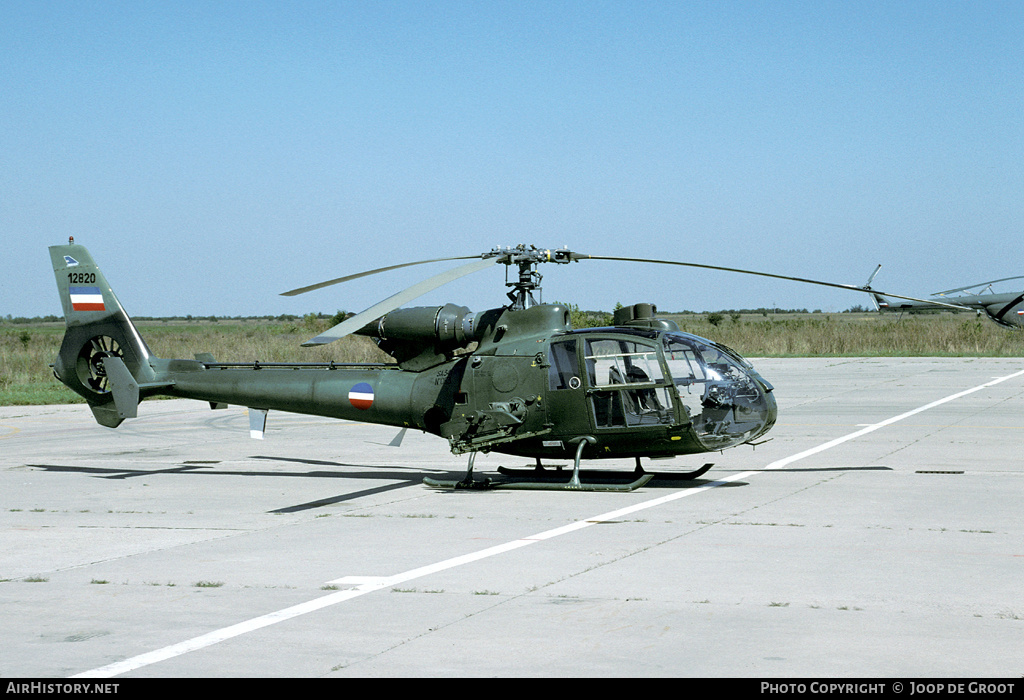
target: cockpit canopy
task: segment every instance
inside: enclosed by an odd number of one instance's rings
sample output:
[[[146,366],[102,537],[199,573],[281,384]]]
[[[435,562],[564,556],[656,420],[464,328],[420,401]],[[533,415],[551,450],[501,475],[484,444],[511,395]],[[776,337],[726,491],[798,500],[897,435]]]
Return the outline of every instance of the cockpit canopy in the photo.
[[[749,441],[767,431],[775,423],[776,407],[771,387],[756,372],[750,364],[730,349],[699,337],[680,332],[647,330],[593,329],[573,333],[572,340],[552,341],[549,375],[551,389],[580,388],[580,374],[585,378],[595,429],[657,425],[690,424],[696,437],[708,450],[719,450]],[[582,357],[577,357],[577,342],[582,345]],[[577,371],[581,359],[583,372]]]
[[[662,339],[665,363],[672,378],[679,398],[693,422],[694,428],[701,440],[709,447],[720,449],[752,440],[770,429],[774,424],[777,412],[771,386],[758,375],[751,364],[729,348],[695,336],[679,333],[664,333]]]

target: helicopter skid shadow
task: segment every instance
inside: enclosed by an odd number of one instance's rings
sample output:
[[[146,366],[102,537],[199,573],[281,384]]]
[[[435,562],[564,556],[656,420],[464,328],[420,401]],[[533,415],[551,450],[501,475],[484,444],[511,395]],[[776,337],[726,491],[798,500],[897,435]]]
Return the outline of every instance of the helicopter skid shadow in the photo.
[[[839,466],[835,467],[805,467],[789,468],[767,469],[763,468],[739,469],[722,469],[722,471],[737,472],[788,472],[795,473],[828,472],[863,471],[893,471],[892,467],[880,466]]]
[[[700,468],[686,472],[659,472],[646,470],[639,466],[632,471],[591,469],[579,469],[579,479],[611,483],[631,483],[644,476],[651,477],[645,483],[652,481],[693,482],[706,473],[715,465],[712,463],[706,463]],[[572,469],[560,464],[550,465],[541,465],[522,468],[497,467],[497,471],[504,476],[526,478],[533,480],[552,480],[563,479],[572,475]]]
[[[590,490],[599,490],[602,485],[620,487],[642,481],[638,486],[658,488],[691,488],[714,482],[714,479],[700,479],[714,464],[706,464],[697,470],[686,472],[658,472],[646,470],[619,471],[594,469],[580,469],[579,480],[584,487],[591,486]],[[518,468],[498,467],[497,472],[508,479],[495,483],[514,486],[523,483],[535,483],[549,486],[554,489],[564,486],[572,476],[572,469],[558,465],[553,466]],[[722,485],[728,486],[745,485],[747,482],[736,482]]]
[[[729,488],[749,485],[749,482],[744,481],[720,482],[713,478],[682,479],[674,478],[674,475],[668,475],[666,479],[664,475],[656,474],[652,480],[647,486],[654,488],[696,488],[705,486],[711,484],[717,484],[717,487]]]

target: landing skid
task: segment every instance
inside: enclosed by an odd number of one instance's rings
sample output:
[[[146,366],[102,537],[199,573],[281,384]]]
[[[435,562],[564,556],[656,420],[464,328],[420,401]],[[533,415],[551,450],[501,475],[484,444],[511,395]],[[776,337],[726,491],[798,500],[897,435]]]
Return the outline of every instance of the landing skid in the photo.
[[[688,472],[648,472],[638,465],[634,471],[629,473],[600,470],[582,470],[578,473],[581,479],[600,479],[618,475],[625,477],[639,477],[645,475],[659,481],[689,481],[700,477],[713,467],[713,463],[706,463],[699,469]],[[561,467],[554,468],[539,466],[532,468],[516,468],[498,467],[498,472],[504,475],[518,477],[529,477],[545,479],[551,479],[559,477],[566,473]]]
[[[683,473],[651,473],[644,471],[640,463],[640,458],[636,458],[636,469],[629,475],[619,473],[625,478],[633,477],[633,481],[623,482],[593,481],[615,476],[614,472],[594,470],[581,471],[579,467],[585,441],[581,440],[577,449],[571,477],[568,482],[564,481],[566,474],[560,467],[553,470],[544,468],[538,458],[536,467],[532,469],[511,469],[504,467],[497,468],[500,473],[514,478],[509,480],[473,479],[473,466],[476,452],[470,455],[468,471],[462,480],[441,480],[425,477],[422,482],[429,487],[462,490],[483,490],[500,489],[523,490],[555,490],[621,492],[630,492],[645,485],[655,478],[662,480],[693,480],[707,472],[714,464],[708,463],[694,471]]]

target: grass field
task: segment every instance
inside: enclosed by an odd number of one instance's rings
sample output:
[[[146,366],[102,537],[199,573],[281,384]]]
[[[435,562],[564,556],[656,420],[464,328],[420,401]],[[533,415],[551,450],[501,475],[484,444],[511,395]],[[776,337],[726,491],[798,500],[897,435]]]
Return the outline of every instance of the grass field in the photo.
[[[935,356],[1024,357],[1024,333],[1001,328],[989,320],[969,314],[942,313],[898,316],[874,313],[724,314],[661,314],[676,321],[682,330],[724,343],[747,357],[856,356]],[[332,324],[330,319],[309,317],[293,321],[256,320],[136,321],[138,327],[154,354],[161,357],[192,358],[198,352],[211,352],[218,361],[376,362],[390,360],[368,338],[352,336],[319,348],[300,348],[301,343]],[[49,366],[56,357],[63,334],[63,323],[0,323],[0,405],[71,403],[83,401],[55,379]],[[590,313],[576,316],[584,323],[605,323],[610,315]]]

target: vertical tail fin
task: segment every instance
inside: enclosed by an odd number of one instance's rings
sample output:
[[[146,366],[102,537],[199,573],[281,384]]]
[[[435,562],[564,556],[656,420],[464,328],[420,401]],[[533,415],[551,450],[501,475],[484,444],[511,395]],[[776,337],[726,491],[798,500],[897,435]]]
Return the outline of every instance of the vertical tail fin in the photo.
[[[106,279],[84,246],[69,244],[49,248],[66,322],[66,332],[54,368],[55,377],[87,400],[98,422],[109,427],[116,427],[123,419],[135,415],[135,406],[120,405],[126,396],[137,396],[137,392],[118,391],[125,382],[146,383],[155,380],[155,373],[150,364],[151,352],[121,305]],[[121,363],[128,370],[108,373],[107,366]]]

